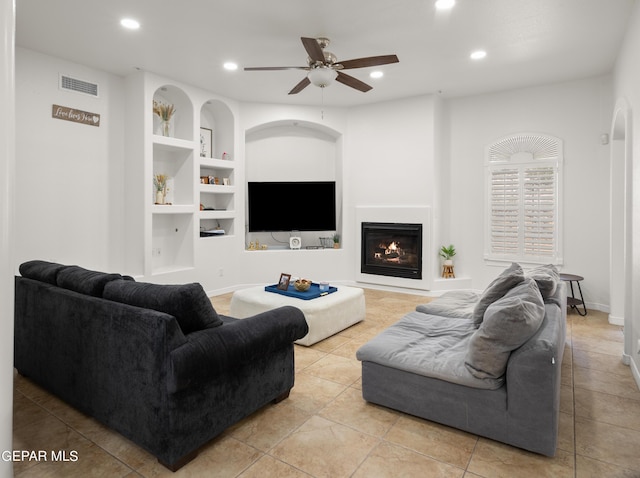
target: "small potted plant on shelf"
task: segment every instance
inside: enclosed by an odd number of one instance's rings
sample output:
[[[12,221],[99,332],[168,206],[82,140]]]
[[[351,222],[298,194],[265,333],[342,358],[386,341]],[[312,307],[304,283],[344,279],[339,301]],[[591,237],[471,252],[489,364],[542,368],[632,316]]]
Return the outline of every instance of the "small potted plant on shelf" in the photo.
[[[334,233],[332,237],[334,250],[340,248],[340,236],[337,232],[335,233]]]
[[[159,101],[155,100],[153,102],[153,112],[160,118],[162,126],[162,136],[170,136],[170,122],[174,113],[176,112],[174,105],[170,104],[165,104]]]

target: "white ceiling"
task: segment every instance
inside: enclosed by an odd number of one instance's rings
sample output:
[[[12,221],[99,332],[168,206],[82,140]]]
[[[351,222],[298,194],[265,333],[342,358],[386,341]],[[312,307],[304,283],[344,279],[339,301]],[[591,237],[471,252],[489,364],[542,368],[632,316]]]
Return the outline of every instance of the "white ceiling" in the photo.
[[[455,8],[445,13],[437,12],[432,0],[17,0],[16,45],[124,76],[139,68],[242,101],[293,104],[349,106],[440,92],[447,98],[594,76],[611,72],[635,0],[457,0]],[[326,36],[332,40],[329,49],[341,60],[396,53],[401,62],[381,67],[386,76],[377,80],[367,77],[372,68],[349,70],[350,74],[374,87],[366,94],[337,83],[323,90],[311,85],[295,96],[286,93],[305,76],[302,70],[244,72],[243,66],[305,66],[307,56],[300,40],[301,36],[313,37]],[[133,17],[142,24],[138,31],[125,31],[118,22],[124,17]],[[481,48],[489,52],[484,61],[469,60],[470,51]],[[235,72],[224,71],[221,64],[232,59],[241,67]]]

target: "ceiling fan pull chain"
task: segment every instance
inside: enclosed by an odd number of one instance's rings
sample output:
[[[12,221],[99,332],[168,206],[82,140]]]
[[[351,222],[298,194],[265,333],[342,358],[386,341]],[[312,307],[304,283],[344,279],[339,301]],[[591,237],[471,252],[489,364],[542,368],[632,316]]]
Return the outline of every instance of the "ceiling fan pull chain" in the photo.
[[[324,120],[324,87],[322,87],[320,88],[321,92],[321,120]]]

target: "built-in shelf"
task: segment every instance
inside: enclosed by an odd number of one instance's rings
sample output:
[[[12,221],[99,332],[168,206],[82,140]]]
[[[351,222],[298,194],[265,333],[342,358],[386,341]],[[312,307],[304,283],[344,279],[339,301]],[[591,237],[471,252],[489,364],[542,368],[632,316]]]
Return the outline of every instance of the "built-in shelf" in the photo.
[[[195,141],[177,138],[166,136],[157,135],[153,135],[153,142],[155,147],[169,151],[179,151],[183,150],[193,152],[195,145]]]
[[[194,211],[194,205],[158,205],[154,204],[151,209],[153,214],[192,214]]]

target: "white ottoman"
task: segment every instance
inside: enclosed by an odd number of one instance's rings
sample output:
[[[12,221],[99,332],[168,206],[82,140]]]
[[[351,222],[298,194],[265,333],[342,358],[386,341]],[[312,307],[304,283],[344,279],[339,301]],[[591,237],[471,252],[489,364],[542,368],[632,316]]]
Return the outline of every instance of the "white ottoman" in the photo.
[[[265,291],[264,286],[259,286],[236,291],[232,296],[229,315],[238,318],[246,318],[281,306],[290,305],[298,308],[303,311],[309,328],[308,334],[295,342],[298,344],[309,346],[347,328],[365,318],[365,300],[363,290],[359,288],[340,286],[336,292],[310,300],[305,300]]]

